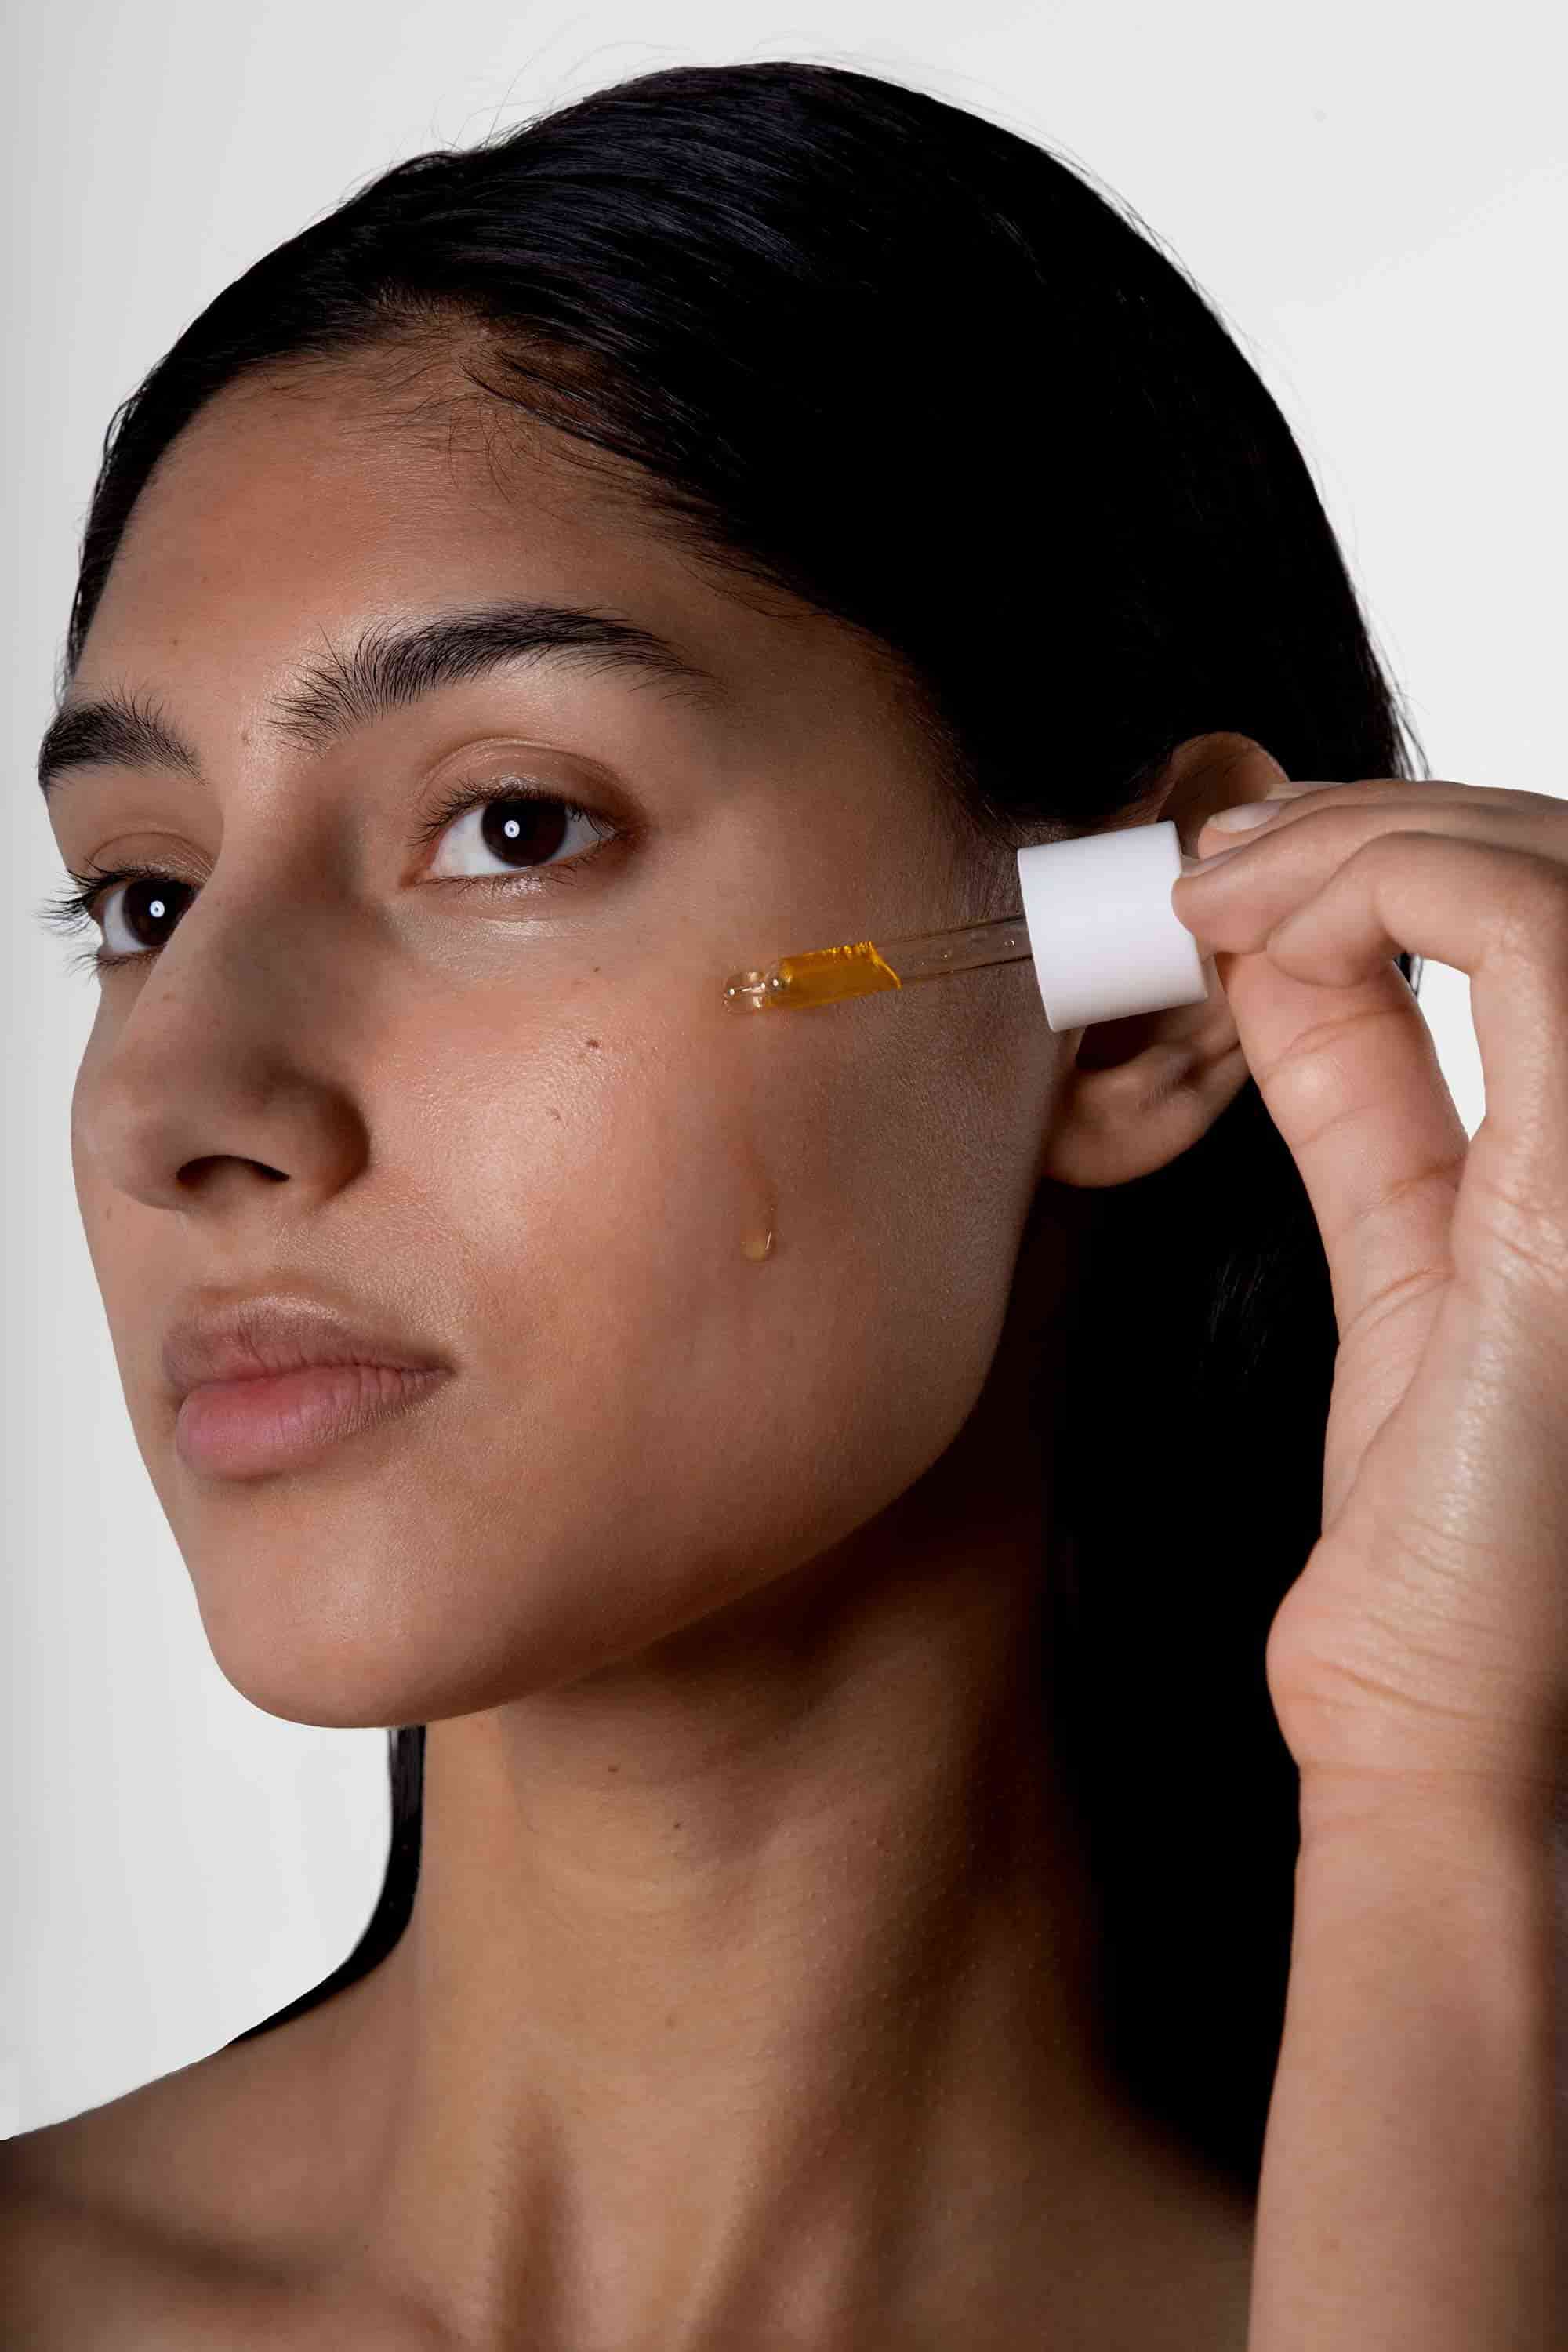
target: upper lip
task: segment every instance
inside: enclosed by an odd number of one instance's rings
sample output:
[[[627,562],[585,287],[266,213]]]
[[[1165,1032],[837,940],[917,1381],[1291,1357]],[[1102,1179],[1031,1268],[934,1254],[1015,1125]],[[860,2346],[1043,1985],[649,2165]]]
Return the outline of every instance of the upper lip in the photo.
[[[205,1292],[195,1307],[170,1325],[163,1347],[163,1371],[179,1399],[203,1382],[279,1373],[312,1366],[365,1364],[423,1370],[450,1370],[450,1364],[435,1351],[395,1332],[354,1318],[323,1298],[271,1289],[263,1291]]]

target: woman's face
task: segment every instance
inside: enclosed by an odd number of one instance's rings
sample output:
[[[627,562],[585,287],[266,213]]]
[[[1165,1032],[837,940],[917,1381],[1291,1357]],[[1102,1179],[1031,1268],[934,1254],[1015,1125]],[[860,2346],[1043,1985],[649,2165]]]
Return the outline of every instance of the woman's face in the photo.
[[[186,740],[200,770],[101,762],[68,773],[50,805],[60,853],[72,868],[145,861],[182,883],[153,951],[106,971],[72,1105],[77,1190],[139,1447],[191,1573],[214,1654],[236,1687],[277,1716],[331,1726],[434,1721],[581,1677],[764,1588],[870,1522],[943,1453],[978,1398],[1001,1332],[1058,1056],[1026,964],[814,1011],[749,1014],[724,1006],[726,976],[785,951],[942,927],[1008,909],[1013,869],[962,845],[907,694],[863,639],[784,597],[727,593],[627,507],[479,404],[398,409],[362,377],[325,373],[220,395],[178,440],[142,497],[114,563],[67,700],[129,693]],[[235,1286],[302,1293],[426,1345],[453,1367],[417,1408],[279,1468],[218,1475],[182,1458],[162,1343],[196,1293]],[[540,603],[607,614],[666,638],[714,681],[701,693],[592,653],[509,660],[404,698],[328,739],[325,690],[364,633]],[[421,839],[442,803],[511,777],[552,796],[536,810],[471,808]],[[111,950],[148,939],[149,891],[130,885],[97,901]],[[279,724],[277,698],[310,689],[310,717]]]

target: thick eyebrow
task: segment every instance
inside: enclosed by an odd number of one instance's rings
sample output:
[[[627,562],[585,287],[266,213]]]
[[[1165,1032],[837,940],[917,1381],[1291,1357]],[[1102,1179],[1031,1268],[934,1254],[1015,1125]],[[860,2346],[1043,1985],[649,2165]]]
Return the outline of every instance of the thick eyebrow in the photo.
[[[665,682],[680,698],[710,704],[723,693],[719,680],[659,635],[616,615],[582,607],[527,603],[494,605],[367,629],[344,656],[331,652],[269,705],[272,730],[319,754],[380,717],[441,689],[526,660],[585,657],[609,669],[635,670]],[[58,710],[43,735],[37,772],[46,803],[67,772],[103,764],[175,772],[202,782],[199,756],[174,727],[144,701],[118,688]]]

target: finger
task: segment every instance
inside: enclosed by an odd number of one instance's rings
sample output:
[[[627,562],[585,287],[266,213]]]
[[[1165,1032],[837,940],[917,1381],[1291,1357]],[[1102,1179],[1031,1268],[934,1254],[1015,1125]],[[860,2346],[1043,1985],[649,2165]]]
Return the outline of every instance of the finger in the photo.
[[[1282,830],[1324,812],[1375,814],[1391,823],[1419,827],[1428,813],[1445,828],[1456,814],[1481,837],[1493,837],[1500,825],[1527,826],[1529,837],[1550,855],[1568,857],[1568,803],[1562,797],[1432,779],[1373,779],[1345,783],[1298,782],[1273,787],[1264,798],[1237,804],[1250,810],[1268,811],[1268,822],[1237,832],[1221,829],[1217,821],[1229,812],[1219,809],[1205,819],[1194,840],[1210,853],[1204,860],[1204,871],[1217,870],[1223,857],[1277,836]]]
[[[1534,809],[1500,811],[1489,793],[1485,809],[1470,799],[1423,810],[1423,831],[1379,810],[1320,812],[1266,835],[1209,875],[1191,875],[1173,887],[1173,903],[1203,942],[1240,960],[1220,976],[1235,1008],[1249,1067],[1300,1169],[1329,1256],[1341,1334],[1395,1290],[1447,1265],[1480,1288],[1504,1265],[1510,1277],[1564,1279],[1568,1252],[1568,861],[1495,839],[1500,822],[1524,839],[1542,820]],[[1468,972],[1488,1112],[1468,1147],[1417,1003],[1391,959],[1407,950]],[[1548,801],[1559,845],[1563,835],[1563,803]],[[1464,1194],[1456,1211],[1453,1190],[1468,1154]],[[1362,836],[1347,856],[1346,824]]]

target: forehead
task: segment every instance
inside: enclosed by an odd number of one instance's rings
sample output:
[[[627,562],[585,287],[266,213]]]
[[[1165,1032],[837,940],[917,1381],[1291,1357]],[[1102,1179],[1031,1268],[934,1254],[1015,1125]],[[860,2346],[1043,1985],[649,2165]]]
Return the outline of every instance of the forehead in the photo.
[[[406,360],[378,378],[373,364],[303,370],[229,387],[205,406],[165,453],[133,509],[89,633],[72,693],[86,694],[98,673],[167,670],[170,656],[208,648],[226,665],[238,655],[321,654],[325,639],[402,612],[479,601],[497,593],[605,606],[669,638],[744,700],[828,695],[858,702],[908,703],[912,687],[888,649],[783,589],[759,588],[683,545],[639,497],[632,467],[589,468],[579,444],[480,392],[447,366],[412,376]]]
[[[274,713],[325,668],[347,675],[366,633],[504,603],[589,609],[653,633],[716,683],[700,715],[678,698],[626,691],[626,678],[535,674],[510,704],[474,699],[472,723],[542,730],[625,772],[677,780],[681,797],[716,792],[738,810],[773,807],[791,835],[819,835],[825,856],[887,855],[888,827],[932,876],[974,866],[978,843],[933,757],[932,716],[895,654],[866,633],[779,589],[726,572],[676,539],[638,499],[627,468],[605,479],[585,468],[574,443],[452,378],[383,384],[364,373],[312,369],[275,383],[240,384],[214,398],[168,449],[133,511],[66,697],[68,707],[126,693],[153,702],[213,768],[258,773]],[[460,692],[430,728],[469,724]]]

